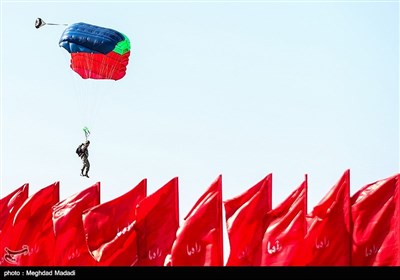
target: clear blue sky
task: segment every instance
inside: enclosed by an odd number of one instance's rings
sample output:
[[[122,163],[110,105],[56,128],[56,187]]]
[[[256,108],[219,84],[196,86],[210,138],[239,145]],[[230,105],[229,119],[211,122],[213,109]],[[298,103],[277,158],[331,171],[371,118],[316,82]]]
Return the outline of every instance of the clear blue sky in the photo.
[[[395,1],[309,1],[205,2],[199,1],[87,2],[1,1],[1,198],[25,183],[30,184],[30,194],[59,180],[61,200],[101,181],[101,201],[105,202],[127,192],[144,178],[148,178],[148,195],[175,177],[179,178],[180,217],[184,217],[210,184],[222,173],[224,199],[231,198],[245,191],[268,174],[273,173],[273,205],[280,203],[309,175],[309,210],[316,205],[346,170],[350,169],[352,193],[368,183],[394,175],[399,169],[399,3]],[[57,44],[65,26],[46,26],[35,30],[34,23],[38,17],[49,23],[66,23],[85,22],[115,29],[127,35],[131,39],[132,51],[126,76],[120,81],[82,81],[69,67],[68,53]],[[90,179],[79,176],[81,163],[74,150],[84,139],[83,126],[91,130]]]

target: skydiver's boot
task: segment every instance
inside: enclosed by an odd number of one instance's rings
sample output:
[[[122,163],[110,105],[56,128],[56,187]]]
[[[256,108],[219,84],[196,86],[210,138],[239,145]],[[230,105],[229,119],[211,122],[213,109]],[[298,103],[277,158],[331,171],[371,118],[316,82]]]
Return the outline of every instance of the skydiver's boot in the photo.
[[[84,176],[83,172],[83,168],[82,167],[80,176]]]

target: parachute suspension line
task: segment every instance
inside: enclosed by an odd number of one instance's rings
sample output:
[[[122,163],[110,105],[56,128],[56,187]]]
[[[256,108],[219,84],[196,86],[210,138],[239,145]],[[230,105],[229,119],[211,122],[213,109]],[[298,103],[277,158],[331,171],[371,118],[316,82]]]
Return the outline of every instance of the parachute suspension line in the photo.
[[[101,63],[99,63],[99,70],[98,74],[102,77],[106,79],[112,79],[112,78],[114,74],[116,68],[117,70],[117,66],[115,65],[109,65],[109,59],[111,59],[106,57],[108,56],[103,56],[101,60]]]
[[[65,61],[65,65],[69,65],[65,67],[70,69],[67,72],[70,78],[71,83],[67,83],[73,88],[72,90],[74,94],[73,95],[78,113],[80,117],[82,122],[87,123],[87,102],[85,102],[85,94],[88,90],[83,85],[81,77],[77,73],[73,71],[69,71],[71,68],[72,63],[70,54],[68,53],[64,53],[64,51],[60,51]]]
[[[114,75],[114,74],[118,68],[117,63],[116,63],[112,65],[111,68],[109,78],[110,80]],[[114,59],[119,62],[122,60],[120,59]]]
[[[84,123],[82,124],[87,124],[86,111],[86,107],[84,100],[84,93],[86,92],[84,87],[82,87],[82,80],[80,76],[74,71],[70,71],[72,67],[71,56],[68,52],[63,52],[65,51],[60,47],[60,60],[62,60],[66,63],[62,63],[67,71],[64,73],[68,73],[68,81],[67,86],[71,88],[67,88],[74,94],[71,94],[72,101],[74,101],[75,105],[74,107],[78,116],[79,122]]]
[[[105,64],[107,63],[105,57],[103,58],[104,62],[104,75],[108,78],[106,79],[111,79],[114,74],[115,66],[111,65],[109,65]]]
[[[92,108],[94,99],[97,95],[92,92],[96,90],[92,82],[82,78],[78,73],[74,71],[67,71],[68,75],[70,79],[70,83],[68,83],[72,88],[72,95],[75,102],[75,107],[79,116],[79,120],[82,124],[91,126],[92,114]],[[62,55],[62,59],[66,62],[65,64],[68,69],[71,70],[72,66],[72,62],[71,55],[67,52],[62,51],[61,49],[60,54]],[[91,64],[88,59],[84,59],[83,63],[87,64]]]
[[[96,74],[100,76],[105,77],[106,73],[107,75],[105,66],[106,60],[105,62],[105,57],[103,57],[102,56],[101,61],[98,61],[99,65],[98,63],[98,72]]]
[[[86,104],[86,108],[85,112],[87,120],[92,123],[96,118],[94,115],[97,105],[100,92],[102,91],[101,86],[95,78],[98,74],[93,70],[96,63],[96,53],[92,52],[90,55],[86,56],[84,63],[86,64],[85,71],[86,78],[82,81],[87,87],[83,93],[85,100]]]
[[[86,65],[85,74],[88,79],[89,79],[93,78],[93,74],[94,74],[93,70],[90,69],[92,69],[95,62],[95,57],[93,52],[88,56],[87,57],[86,61],[85,59]]]
[[[43,20],[41,18],[37,18],[35,21],[35,25],[36,29],[37,29],[45,25],[52,25],[67,26],[68,24],[51,23],[47,23]]]
[[[113,59],[119,63],[114,63],[108,66],[111,69],[108,69],[109,73],[108,78],[111,79],[114,75],[116,71],[117,69],[118,71],[118,65],[121,61],[123,59],[118,58],[113,56]]]

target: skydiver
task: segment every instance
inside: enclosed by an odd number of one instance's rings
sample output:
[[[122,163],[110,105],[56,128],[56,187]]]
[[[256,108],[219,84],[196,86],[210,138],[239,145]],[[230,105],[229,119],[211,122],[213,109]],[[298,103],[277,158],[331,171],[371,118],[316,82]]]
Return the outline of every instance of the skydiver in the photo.
[[[81,158],[83,162],[83,166],[81,170],[81,176],[85,176],[89,178],[88,174],[90,167],[90,163],[88,159],[89,155],[88,146],[89,148],[90,142],[89,140],[86,140],[86,142],[82,143],[80,147],[80,151],[79,155]]]

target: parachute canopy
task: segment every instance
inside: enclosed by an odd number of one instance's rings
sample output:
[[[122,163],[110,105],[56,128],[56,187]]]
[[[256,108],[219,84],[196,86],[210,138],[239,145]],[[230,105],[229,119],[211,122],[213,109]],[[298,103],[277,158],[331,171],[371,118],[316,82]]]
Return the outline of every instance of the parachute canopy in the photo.
[[[84,79],[106,79],[119,80],[125,76],[130,54],[130,41],[127,36],[122,33],[115,30],[80,22],[69,25],[64,31],[59,41],[59,46],[68,51],[71,55],[71,62],[70,67]]]

